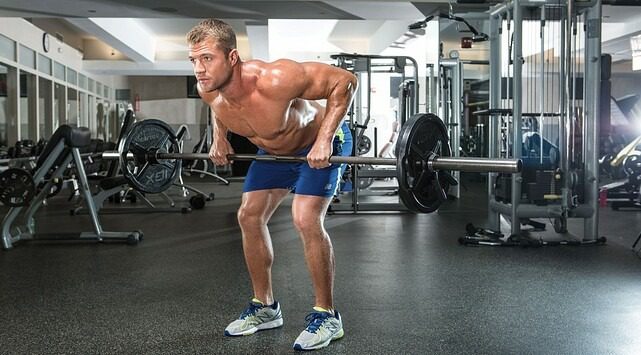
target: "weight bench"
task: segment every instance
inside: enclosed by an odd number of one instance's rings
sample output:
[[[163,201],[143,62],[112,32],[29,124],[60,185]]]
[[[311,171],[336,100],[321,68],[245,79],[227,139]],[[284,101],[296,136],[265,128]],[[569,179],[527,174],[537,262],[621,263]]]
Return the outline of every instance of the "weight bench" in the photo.
[[[144,234],[140,231],[124,232],[109,232],[102,229],[84,168],[83,161],[79,149],[90,145],[90,132],[88,128],[75,128],[68,125],[62,125],[54,133],[43,150],[37,161],[33,176],[35,186],[45,183],[43,187],[29,205],[10,208],[3,221],[2,228],[2,242],[5,249],[13,248],[13,244],[21,240],[56,240],[69,239],[60,234],[35,233],[35,214],[42,205],[57,178],[61,178],[69,165],[73,163],[78,171],[79,189],[84,198],[94,228],[93,232],[81,232],[79,236],[72,239],[79,239],[96,240],[100,242],[111,240],[123,241],[129,244],[136,244],[142,240]],[[23,224],[15,224],[21,215]]]

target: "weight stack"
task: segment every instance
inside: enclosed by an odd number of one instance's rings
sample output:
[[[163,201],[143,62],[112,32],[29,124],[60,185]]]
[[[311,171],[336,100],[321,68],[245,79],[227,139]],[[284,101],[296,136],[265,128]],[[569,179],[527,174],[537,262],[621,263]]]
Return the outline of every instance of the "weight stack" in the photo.
[[[535,181],[527,182],[525,190],[526,192],[527,199],[530,203],[538,205],[546,205],[553,200],[557,200],[556,196],[561,196],[561,187],[562,183],[560,174],[552,170],[541,170],[536,172],[535,177]]]
[[[497,176],[495,184],[495,196],[496,200],[501,202],[510,203],[511,201],[511,176],[509,175],[501,174]]]

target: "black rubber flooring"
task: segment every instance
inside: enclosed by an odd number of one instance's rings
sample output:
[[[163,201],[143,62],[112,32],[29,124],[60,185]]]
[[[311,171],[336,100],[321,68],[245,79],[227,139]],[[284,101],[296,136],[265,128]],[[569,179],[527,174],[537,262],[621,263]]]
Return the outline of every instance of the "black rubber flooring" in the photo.
[[[469,221],[482,227],[487,217],[483,183],[468,182],[462,200],[447,203],[436,213],[425,215],[399,214],[331,215],[325,221],[334,245],[337,262],[335,302],[344,317],[345,337],[318,353],[335,354],[638,354],[641,349],[641,260],[630,247],[641,229],[641,212],[601,210],[601,234],[609,238],[605,246],[568,246],[533,248],[460,246],[457,242]],[[311,310],[313,295],[299,240],[290,222],[290,199],[276,213],[270,225],[276,257],[273,272],[275,297],[281,302],[285,323],[282,328],[239,338],[224,338],[223,328],[240,314],[252,295],[242,254],[240,235],[235,219],[241,183],[235,182],[228,186],[212,183],[197,185],[217,195],[204,209],[185,214],[134,214],[101,216],[104,230],[144,230],[144,241],[135,247],[121,244],[23,242],[13,249],[0,253],[0,354],[291,354],[293,341],[305,325],[304,316]],[[87,216],[70,216],[66,196],[53,199],[38,216],[37,230],[51,232],[90,230]]]

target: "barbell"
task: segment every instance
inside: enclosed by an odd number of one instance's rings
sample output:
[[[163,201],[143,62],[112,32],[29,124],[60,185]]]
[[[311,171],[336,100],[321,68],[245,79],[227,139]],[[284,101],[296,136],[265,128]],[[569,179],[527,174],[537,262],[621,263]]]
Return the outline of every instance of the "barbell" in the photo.
[[[447,171],[518,173],[522,168],[522,160],[516,159],[461,158],[451,156],[446,127],[440,118],[430,113],[413,115],[402,127],[397,144],[396,153],[397,158],[390,158],[351,156],[331,156],[329,162],[333,164],[376,165],[395,166],[399,189],[399,196],[404,205],[412,212],[429,213],[435,211],[447,197],[449,187],[458,183]],[[180,173],[182,160],[194,160],[209,159],[208,153],[180,153],[178,138],[172,128],[163,121],[148,119],[135,124],[120,143],[117,152],[106,152],[101,155],[106,159],[119,159],[123,175],[135,189],[149,193],[162,192],[171,186]],[[303,163],[307,161],[305,156],[254,155],[249,154],[229,154],[228,160],[249,160],[291,163]]]
[[[329,162],[333,164],[374,165],[395,166],[399,196],[403,204],[411,211],[422,213],[434,212],[446,200],[449,187],[458,183],[449,171],[516,173],[522,170],[522,161],[518,159],[496,159],[469,157],[452,157],[445,125],[437,115],[429,114],[415,114],[402,126],[396,146],[396,158],[365,157],[359,156],[331,156]],[[99,154],[104,159],[118,159],[123,175],[134,189],[148,193],[159,193],[171,187],[180,174],[182,160],[204,160],[209,159],[208,153],[181,153],[179,139],[173,129],[162,120],[148,119],[135,123],[121,141],[117,151],[107,151]],[[288,163],[307,163],[306,156],[290,156],[239,154],[229,154],[228,161],[245,160],[268,161]],[[21,203],[28,203],[27,199],[23,199]]]

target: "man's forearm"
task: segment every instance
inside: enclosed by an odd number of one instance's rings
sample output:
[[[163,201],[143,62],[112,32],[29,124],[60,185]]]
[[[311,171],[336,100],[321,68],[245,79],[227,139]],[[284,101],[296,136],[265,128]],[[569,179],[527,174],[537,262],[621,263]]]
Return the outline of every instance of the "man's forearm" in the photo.
[[[346,112],[346,110],[332,110],[332,112],[326,112],[325,117],[322,123],[319,131],[317,136],[317,140],[319,140],[330,143],[333,139]]]
[[[316,140],[323,140],[326,142],[332,142],[340,123],[351,105],[355,89],[355,82],[351,81],[345,83],[337,86],[327,100],[325,115]]]
[[[212,126],[213,130],[212,135],[214,141],[216,141],[220,139],[227,139],[227,135],[228,131],[227,127],[226,127],[217,120],[215,116],[213,117],[212,118]]]

